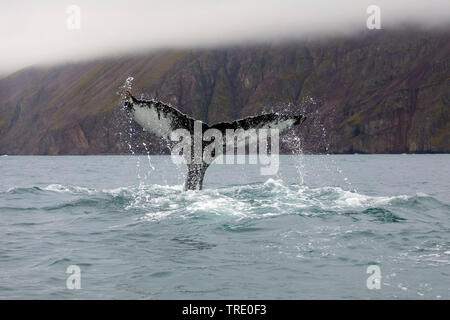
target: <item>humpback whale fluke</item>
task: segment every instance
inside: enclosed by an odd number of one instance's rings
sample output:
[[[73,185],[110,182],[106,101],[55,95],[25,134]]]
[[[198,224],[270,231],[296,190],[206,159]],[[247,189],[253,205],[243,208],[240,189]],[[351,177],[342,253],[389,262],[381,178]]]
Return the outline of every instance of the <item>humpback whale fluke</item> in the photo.
[[[173,107],[157,100],[141,100],[136,98],[127,90],[124,107],[132,118],[147,131],[164,140],[170,141],[172,132],[178,129],[184,129],[188,131],[193,138],[195,129],[194,128],[200,125],[202,133],[209,129],[216,129],[225,136],[228,129],[235,130],[242,130],[245,134],[248,130],[259,129],[278,129],[280,133],[288,130],[294,126],[301,124],[306,119],[302,114],[293,115],[270,113],[249,117],[231,122],[223,122],[210,125],[192,118]],[[187,190],[201,190],[205,173],[211,162],[206,162],[202,159],[198,162],[193,161],[195,152],[191,152],[191,162],[188,161],[188,171],[184,189]],[[202,141],[201,155],[209,142]],[[220,152],[214,154],[213,159],[221,154]],[[226,147],[225,142],[222,147]],[[234,138],[232,142],[234,144]]]

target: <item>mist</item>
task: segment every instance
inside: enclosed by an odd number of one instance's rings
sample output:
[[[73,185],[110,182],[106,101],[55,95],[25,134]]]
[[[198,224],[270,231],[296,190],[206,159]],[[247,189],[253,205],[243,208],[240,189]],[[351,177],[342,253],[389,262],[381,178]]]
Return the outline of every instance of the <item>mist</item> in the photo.
[[[76,1],[35,1],[15,0],[14,2],[0,1],[0,36],[1,44],[0,76],[30,65],[52,64],[98,58],[104,56],[130,54],[158,48],[186,48],[220,46],[234,44],[244,44],[310,38],[332,35],[346,35],[366,29],[366,22],[370,15],[366,12],[368,5],[377,5],[380,9],[381,29],[407,25],[418,25],[426,28],[447,27],[450,20],[450,0],[400,0],[392,1],[318,0],[314,1],[290,0],[273,1],[261,0],[238,1],[234,0],[192,0],[188,1],[174,0],[160,0],[146,1],[142,0]],[[78,25],[73,10],[71,4],[80,9]]]

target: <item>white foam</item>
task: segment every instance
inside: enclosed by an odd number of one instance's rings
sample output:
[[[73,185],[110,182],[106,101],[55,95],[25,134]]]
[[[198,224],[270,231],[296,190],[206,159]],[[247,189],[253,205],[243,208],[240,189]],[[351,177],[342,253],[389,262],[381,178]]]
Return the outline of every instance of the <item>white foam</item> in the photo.
[[[173,212],[171,211],[167,211],[163,212],[154,212],[148,213],[138,219],[138,220],[145,221],[160,221],[170,216]]]
[[[339,197],[335,202],[337,206],[344,207],[351,207],[355,208],[360,207],[381,206],[390,204],[394,200],[399,199],[404,200],[408,200],[409,197],[405,195],[393,196],[389,197],[383,196],[370,196],[351,191],[347,191],[337,187],[333,189]]]
[[[84,187],[74,186],[66,186],[59,184],[51,184],[47,186],[42,188],[43,190],[56,192],[69,193],[81,193],[94,194],[98,192],[94,189]]]
[[[263,183],[235,186],[217,189],[207,189],[200,191],[183,191],[183,185],[159,185],[155,184],[101,189],[97,190],[92,188],[57,184],[51,184],[41,189],[50,191],[77,194],[106,194],[114,197],[121,196],[129,200],[124,206],[126,210],[136,210],[143,213],[142,220],[149,221],[155,221],[167,218],[171,216],[183,217],[195,215],[203,216],[208,214],[227,217],[257,219],[282,215],[299,215],[308,216],[327,215],[331,209],[339,213],[348,210],[363,210],[370,207],[390,205],[392,201],[400,199],[405,200],[409,199],[407,195],[391,196],[371,196],[352,191],[345,190],[339,187],[319,187],[313,188],[302,185],[286,185],[282,180],[270,178]],[[445,251],[446,256],[450,251]]]
[[[128,187],[118,187],[120,188],[106,189],[102,189],[101,192],[107,194],[114,196],[123,195],[124,193],[128,193],[132,192],[129,190],[132,188]]]
[[[264,185],[271,185],[280,186],[284,186],[283,181],[281,179],[277,179],[269,178],[265,183],[264,181]]]

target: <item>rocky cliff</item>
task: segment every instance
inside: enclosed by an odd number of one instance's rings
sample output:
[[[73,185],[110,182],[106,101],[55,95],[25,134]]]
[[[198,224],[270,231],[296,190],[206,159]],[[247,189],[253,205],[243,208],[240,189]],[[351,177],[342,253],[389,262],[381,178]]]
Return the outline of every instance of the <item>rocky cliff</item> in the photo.
[[[309,117],[297,134],[302,137],[305,152],[364,153],[440,152],[450,152],[450,102],[449,77],[450,31],[390,30],[366,31],[358,36],[299,41],[290,43],[210,49],[157,51],[146,54],[49,67],[33,67],[22,70],[0,80],[0,154],[85,154],[128,153],[130,143],[139,152],[143,152],[142,141],[151,141],[149,152],[161,152],[165,145],[136,127],[131,127],[118,107],[118,88],[129,75],[135,78],[133,92],[169,102],[184,112],[209,123],[234,119],[268,110],[279,110],[288,107],[304,111]]]

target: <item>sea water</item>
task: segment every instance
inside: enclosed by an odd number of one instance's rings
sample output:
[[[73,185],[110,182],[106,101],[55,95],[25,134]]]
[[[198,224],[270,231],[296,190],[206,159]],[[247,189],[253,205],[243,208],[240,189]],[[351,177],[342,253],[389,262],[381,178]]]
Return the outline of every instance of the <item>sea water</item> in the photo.
[[[262,176],[259,165],[213,165],[207,170],[203,191],[182,191],[186,167],[174,165],[170,156],[0,156],[0,299],[317,299],[450,299],[450,155],[294,155],[280,157],[280,169],[275,176]],[[72,269],[77,267],[79,288],[69,285]]]

